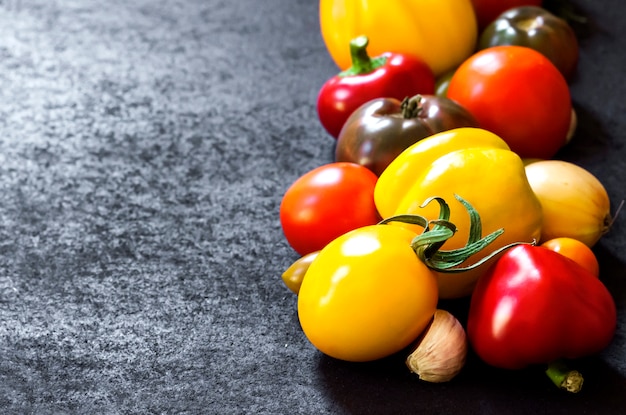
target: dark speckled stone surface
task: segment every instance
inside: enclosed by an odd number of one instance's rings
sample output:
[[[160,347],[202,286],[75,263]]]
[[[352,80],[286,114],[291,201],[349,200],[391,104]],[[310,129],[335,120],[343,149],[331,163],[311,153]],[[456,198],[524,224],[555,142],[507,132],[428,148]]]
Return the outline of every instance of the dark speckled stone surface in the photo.
[[[536,369],[512,373],[490,369],[471,356],[465,371],[449,384],[425,384],[412,377],[396,357],[370,364],[346,364],[323,356],[311,347],[297,325],[296,299],[283,285],[279,275],[297,257],[283,238],[277,212],[283,192],[301,174],[332,159],[332,142],[316,119],[315,98],[323,82],[337,72],[324,47],[318,28],[316,0],[134,0],[0,0],[0,407],[5,414],[65,414],[69,413],[160,414],[614,414],[626,409],[626,301],[624,215],[619,216],[611,232],[596,246],[604,279],[618,302],[619,327],[612,345],[600,355],[578,362],[587,379],[582,393],[570,396],[555,390]],[[625,6],[617,0],[575,2],[590,21],[578,29],[582,51],[572,93],[581,123],[573,142],[558,156],[581,164],[602,179],[615,206],[626,197],[625,100]]]

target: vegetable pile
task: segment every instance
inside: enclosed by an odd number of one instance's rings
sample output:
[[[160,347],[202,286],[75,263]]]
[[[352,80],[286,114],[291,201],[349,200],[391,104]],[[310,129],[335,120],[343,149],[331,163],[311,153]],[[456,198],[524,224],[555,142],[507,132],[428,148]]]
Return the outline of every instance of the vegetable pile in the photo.
[[[340,71],[321,86],[316,106],[320,121],[335,148],[335,160],[307,172],[289,186],[280,205],[280,220],[287,243],[301,256],[284,271],[282,281],[298,298],[298,315],[302,330],[313,346],[326,355],[346,361],[367,362],[402,352],[409,370],[428,383],[451,381],[463,368],[469,350],[486,364],[503,369],[543,368],[555,385],[574,393],[582,387],[582,375],[567,368],[578,359],[600,353],[611,341],[617,325],[616,303],[604,283],[593,247],[610,228],[613,218],[607,190],[589,170],[557,157],[560,150],[576,138],[576,115],[568,88],[575,78],[579,44],[570,23],[542,6],[541,1],[452,0],[399,2],[336,0],[320,0],[320,25],[325,45]],[[460,318],[441,308],[442,302],[468,299],[467,314]]]

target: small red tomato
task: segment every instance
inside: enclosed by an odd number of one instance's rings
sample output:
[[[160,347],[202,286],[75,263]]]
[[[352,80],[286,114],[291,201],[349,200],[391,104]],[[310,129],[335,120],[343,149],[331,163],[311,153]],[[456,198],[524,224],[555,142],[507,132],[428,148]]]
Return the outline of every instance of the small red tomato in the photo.
[[[566,237],[559,237],[548,240],[540,245],[544,247],[559,253],[573,260],[597,277],[599,276],[599,264],[596,256],[590,247],[577,239]]]
[[[499,16],[499,15],[507,10],[515,7],[531,5],[534,6],[541,6],[543,0],[472,0],[478,24],[479,30],[483,29]]]
[[[572,103],[568,84],[564,77],[552,62],[541,53],[527,47],[512,45],[490,47],[478,52],[466,60],[456,71],[450,81],[448,92],[448,98],[455,100],[475,117],[481,128],[488,130],[499,136],[522,158],[551,159],[566,142],[572,114]]]
[[[370,169],[355,163],[345,162],[335,162],[318,167],[301,176],[289,187],[283,197],[280,208],[280,221],[286,239],[296,252],[303,255],[320,250],[337,237],[359,227],[376,224],[380,219],[375,206],[373,195],[377,177]]]

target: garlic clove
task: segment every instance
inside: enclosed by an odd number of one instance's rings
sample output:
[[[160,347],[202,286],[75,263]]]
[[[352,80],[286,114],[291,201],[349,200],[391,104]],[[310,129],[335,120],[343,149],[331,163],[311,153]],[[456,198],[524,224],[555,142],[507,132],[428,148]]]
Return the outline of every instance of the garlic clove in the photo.
[[[437,383],[449,381],[457,375],[465,365],[468,349],[468,344],[465,330],[457,319],[448,311],[437,309],[434,314],[431,324],[427,327],[413,350],[406,359],[406,364],[410,371],[418,375],[420,379],[429,382]]]

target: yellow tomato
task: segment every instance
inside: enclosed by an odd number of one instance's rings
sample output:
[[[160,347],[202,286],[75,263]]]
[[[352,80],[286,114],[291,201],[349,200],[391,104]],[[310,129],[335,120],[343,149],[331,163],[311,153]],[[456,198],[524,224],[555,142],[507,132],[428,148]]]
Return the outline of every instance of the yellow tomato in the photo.
[[[376,189],[381,193],[398,200],[394,214],[416,214],[435,220],[440,212],[436,203],[421,207],[424,201],[433,196],[439,196],[450,203],[450,221],[456,225],[457,231],[455,235],[445,242],[442,249],[447,250],[462,248],[467,243],[470,229],[470,218],[462,204],[455,201],[454,194],[459,195],[473,206],[480,216],[483,236],[503,228],[505,232],[484,249],[466,260],[462,266],[468,266],[473,264],[500,248],[513,243],[538,241],[540,237],[543,217],[540,203],[529,184],[525,174],[523,162],[517,154],[507,149],[488,147],[474,147],[449,152],[438,158],[428,165],[424,165],[414,171],[413,184],[394,193],[383,189]],[[440,298],[456,298],[470,295],[474,285],[489,263],[473,270],[454,274],[436,272]],[[401,171],[393,171],[388,169],[382,174],[403,175]],[[386,186],[393,181],[379,182],[377,186]],[[398,226],[407,227],[415,226],[398,223]]]
[[[368,53],[372,56],[377,56],[385,52],[394,52],[410,54],[419,57],[429,65],[435,74],[439,75],[459,65],[474,52],[477,39],[477,25],[471,0],[423,0],[401,1],[373,0],[321,0],[319,5],[321,33],[331,56],[343,71],[351,65],[349,41],[360,35],[365,35],[369,38]]]
[[[486,130],[478,128],[465,127],[450,130],[433,135],[421,140],[404,150],[398,158],[394,159],[378,179],[374,194],[376,207],[382,217],[388,217],[395,214],[399,204],[408,189],[412,187],[417,179],[428,166],[438,158],[452,151],[466,148],[479,147],[487,147],[509,149],[505,141],[498,136]]]
[[[298,314],[303,331],[312,344],[322,352],[335,358],[350,361],[370,361],[388,356],[405,348],[418,337],[430,321],[436,309],[438,298],[435,276],[416,255],[411,246],[415,233],[399,227],[386,225],[374,225],[357,229],[341,236],[323,248],[308,269],[299,291],[298,302]]]

